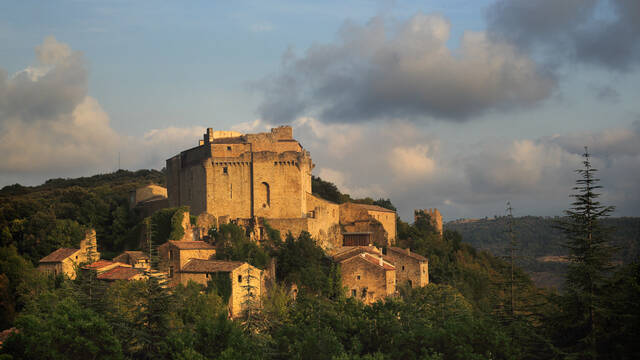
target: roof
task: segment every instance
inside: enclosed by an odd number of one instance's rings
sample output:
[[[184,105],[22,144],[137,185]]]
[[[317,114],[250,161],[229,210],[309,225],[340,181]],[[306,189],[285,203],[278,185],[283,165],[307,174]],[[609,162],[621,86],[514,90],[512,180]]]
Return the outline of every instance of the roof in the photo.
[[[69,248],[59,248],[53,252],[43,258],[38,262],[43,263],[54,263],[61,262],[66,259],[70,257],[81,249]]]
[[[342,235],[370,235],[373,233],[371,232],[343,232]]]
[[[109,260],[105,260],[101,259],[101,260],[96,261],[86,266],[84,268],[97,269],[114,264],[114,262]]]
[[[203,241],[173,241],[171,240],[167,242],[181,250],[191,250],[206,249],[210,249],[215,250],[216,248],[212,245]]]
[[[429,260],[425,257],[414,252],[412,252],[408,249],[404,249],[399,247],[389,247],[388,250],[390,250],[396,253],[404,255],[410,257],[419,261],[427,261]]]
[[[374,256],[368,253],[361,253],[356,256],[354,256],[341,260],[340,263],[342,263],[354,259],[358,259],[358,258],[378,267],[382,268],[386,271],[395,270],[395,266],[389,262],[384,260],[377,256]]]
[[[140,260],[148,260],[149,256],[145,253],[142,251],[126,251],[114,258],[115,261],[128,261],[132,263],[136,263]],[[122,259],[118,259],[121,258],[126,258],[126,260]]]
[[[142,274],[142,271],[138,269],[130,267],[118,266],[101,274],[97,276],[98,279],[103,280],[129,280],[138,275]]]
[[[357,255],[365,252],[373,254],[380,255],[380,251],[374,246],[344,246],[333,250],[331,256],[334,261],[339,262],[343,260]]]
[[[349,203],[349,204],[365,209],[369,211],[375,211],[384,212],[395,213],[395,211],[375,205],[366,204],[354,203]]]
[[[198,259],[192,259],[186,263],[181,272],[200,273],[226,272],[230,272],[234,270],[245,263],[237,261],[207,260]]]

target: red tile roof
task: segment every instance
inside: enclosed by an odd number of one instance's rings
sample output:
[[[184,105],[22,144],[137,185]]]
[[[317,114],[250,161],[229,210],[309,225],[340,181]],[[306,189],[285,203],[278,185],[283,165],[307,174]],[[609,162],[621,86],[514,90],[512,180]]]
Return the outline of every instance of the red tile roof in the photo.
[[[118,266],[97,276],[98,279],[103,280],[129,280],[138,275],[142,274],[141,270],[130,267]]]
[[[217,249],[212,245],[203,241],[171,241],[173,240],[167,242],[181,250],[190,250],[211,249]]]
[[[427,261],[429,260],[425,257],[414,252],[408,251],[405,249],[398,247],[389,247],[388,250],[390,250],[394,252],[395,253],[410,257],[416,260],[421,261]]]
[[[41,263],[54,263],[61,262],[69,257],[73,255],[81,249],[67,248],[59,248],[50,254],[46,256],[39,261]]]
[[[126,251],[114,258],[114,261],[122,262],[127,263],[131,265],[133,265],[139,261],[140,260],[149,260],[149,256],[145,253],[142,251]]]
[[[225,272],[230,272],[244,264],[244,262],[234,261],[208,260],[196,259],[192,259],[184,265],[181,271],[191,273],[202,273]]]
[[[377,255],[381,254],[377,248],[373,246],[345,246],[335,249],[332,255],[332,259],[338,263],[344,259],[352,257],[364,252],[365,252]]]
[[[114,264],[114,262],[109,260],[105,260],[101,259],[86,266],[83,268],[97,269]]]
[[[349,261],[353,259],[360,259],[384,269],[386,271],[395,270],[395,266],[390,263],[383,258],[381,263],[381,258],[378,256],[374,256],[368,253],[360,253],[360,254],[353,256],[347,258],[340,261],[342,263]]]

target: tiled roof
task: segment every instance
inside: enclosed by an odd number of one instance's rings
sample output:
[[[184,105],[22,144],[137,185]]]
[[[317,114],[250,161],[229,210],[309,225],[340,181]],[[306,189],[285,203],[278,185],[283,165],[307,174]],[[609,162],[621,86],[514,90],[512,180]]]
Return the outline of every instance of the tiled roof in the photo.
[[[427,261],[429,260],[425,257],[414,252],[408,251],[405,249],[398,247],[389,247],[388,250],[390,250],[396,253],[411,257],[412,258],[419,261]]]
[[[238,267],[244,264],[244,262],[234,261],[208,260],[196,259],[192,259],[188,262],[187,262],[181,271],[183,272],[198,273],[228,272],[232,271]]]
[[[375,205],[364,204],[356,203],[349,203],[349,204],[365,209],[369,211],[375,211],[384,212],[395,213],[395,211]]]
[[[54,263],[61,262],[67,258],[71,256],[81,249],[67,248],[59,248],[50,254],[46,256],[39,261],[41,263]]]
[[[360,254],[346,258],[339,262],[342,263],[349,261],[353,259],[361,259],[373,265],[383,268],[385,270],[395,270],[395,266],[388,261],[383,258],[381,263],[381,259],[379,256],[375,256],[368,253],[360,253]]]
[[[109,260],[105,260],[101,259],[88,265],[89,266],[85,266],[85,268],[96,269],[97,269],[114,264],[114,262]]]
[[[337,262],[339,262],[347,258],[349,258],[365,252],[373,254],[380,255],[380,251],[376,247],[372,246],[344,246],[334,250],[331,255],[332,259]]]
[[[142,271],[138,269],[130,267],[118,266],[97,276],[98,279],[103,280],[129,280],[138,275],[142,274]]]
[[[210,249],[217,249],[212,245],[203,241],[168,241],[170,244],[176,247],[181,250],[189,250]]]

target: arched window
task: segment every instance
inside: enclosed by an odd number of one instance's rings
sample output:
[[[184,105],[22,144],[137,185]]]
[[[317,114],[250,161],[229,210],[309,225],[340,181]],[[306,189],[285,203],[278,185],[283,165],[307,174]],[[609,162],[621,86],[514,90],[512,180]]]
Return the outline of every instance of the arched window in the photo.
[[[264,197],[265,202],[262,207],[266,207],[270,206],[270,187],[268,183],[264,182],[262,182],[261,186]]]

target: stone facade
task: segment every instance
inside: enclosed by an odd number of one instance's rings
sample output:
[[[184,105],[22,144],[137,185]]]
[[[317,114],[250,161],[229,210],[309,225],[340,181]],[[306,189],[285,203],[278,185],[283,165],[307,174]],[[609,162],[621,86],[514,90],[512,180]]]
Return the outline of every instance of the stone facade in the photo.
[[[340,222],[343,226],[345,232],[357,233],[358,232],[371,232],[372,240],[373,244],[379,246],[389,246],[395,244],[396,238],[396,214],[394,211],[374,205],[351,203],[345,203],[340,205]]]
[[[159,270],[167,273],[170,285],[175,285],[181,282],[182,270],[187,263],[193,259],[197,259],[208,260],[213,258],[216,253],[215,247],[207,243],[200,241],[169,241],[158,247],[158,254],[160,259],[159,264]]]
[[[78,266],[82,263],[98,261],[100,254],[97,250],[96,230],[91,229],[86,232],[85,237],[80,243],[80,248],[60,248],[43,258],[39,261],[38,270],[55,275],[63,274],[71,279],[75,279]]]
[[[421,211],[425,214],[429,216],[432,225],[441,236],[443,235],[443,222],[441,214],[437,208],[429,208],[427,209],[420,209],[414,210],[414,220],[417,220],[418,213]]]
[[[395,294],[396,288],[396,268],[389,262],[383,259],[381,255],[377,255],[364,251],[356,255],[348,257],[339,261],[340,269],[342,277],[342,285],[346,288],[347,296],[356,298],[362,300],[364,303],[369,304]]]
[[[386,257],[396,266],[396,277],[398,284],[408,283],[412,288],[423,287],[429,283],[428,266],[428,259],[416,253],[411,252],[410,249],[404,249],[397,247],[388,247],[386,253]]]
[[[231,317],[237,317],[242,315],[250,301],[252,306],[259,307],[262,293],[263,293],[263,271],[245,262],[193,259],[187,263],[181,272],[180,282],[186,285],[190,280],[206,286],[212,275],[220,273],[225,274],[230,277],[231,291],[228,306]],[[250,291],[253,297],[247,295]]]

